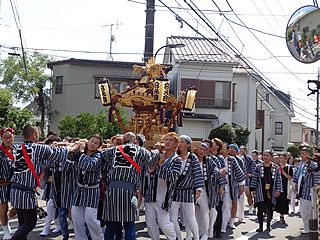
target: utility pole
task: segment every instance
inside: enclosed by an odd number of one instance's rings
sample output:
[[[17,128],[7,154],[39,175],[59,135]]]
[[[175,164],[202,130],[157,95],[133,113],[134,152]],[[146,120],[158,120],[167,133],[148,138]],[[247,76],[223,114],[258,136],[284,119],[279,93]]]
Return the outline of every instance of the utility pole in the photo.
[[[102,27],[110,27],[110,36],[109,41],[110,39],[109,46],[109,54],[107,58],[109,60],[113,60],[112,51],[112,45],[115,40],[115,36],[113,34],[113,28],[115,25],[118,30],[118,26],[122,24],[123,23],[118,23],[118,19],[116,24],[103,25]]]
[[[144,58],[144,62],[147,62],[149,58],[153,57],[154,39],[154,26],[155,6],[155,0],[147,0],[146,11],[146,17],[145,36],[145,41]]]
[[[311,92],[308,95],[316,94],[316,145],[318,148],[319,144],[319,98],[320,80],[320,68],[318,68],[318,73],[317,80],[308,80],[308,88]]]

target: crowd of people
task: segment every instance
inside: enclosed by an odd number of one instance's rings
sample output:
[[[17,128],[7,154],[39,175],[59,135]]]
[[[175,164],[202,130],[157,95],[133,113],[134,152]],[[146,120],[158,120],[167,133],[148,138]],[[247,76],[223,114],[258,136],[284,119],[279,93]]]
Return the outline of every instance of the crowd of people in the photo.
[[[290,38],[288,42],[288,44],[293,44],[293,48],[296,52],[292,55],[297,56],[297,57],[300,61],[305,62],[313,62],[319,59],[319,52],[317,48],[318,48],[319,40],[319,35],[315,33],[312,38],[311,36],[307,36],[306,35],[305,40],[303,40],[300,32],[297,33],[294,28],[290,28],[291,34],[290,33]]]
[[[80,240],[84,239],[127,240],[136,239],[135,223],[139,218],[139,210],[144,210],[146,224],[150,238],[154,240],[160,239],[160,231],[170,240],[182,239],[181,228],[186,232],[187,239],[204,240],[210,238],[221,238],[228,228],[234,229],[236,222],[245,223],[245,196],[249,207],[248,213],[257,215],[259,225],[256,232],[271,231],[271,222],[274,210],[280,214],[279,222],[285,224],[285,214],[294,213],[298,199],[304,228],[301,233],[309,233],[309,221],[312,216],[312,187],[320,182],[320,174],[317,170],[317,163],[312,160],[309,146],[300,149],[300,158],[293,158],[289,153],[276,154],[267,149],[262,154],[256,150],[249,154],[246,147],[232,143],[228,144],[217,138],[203,140],[195,145],[190,136],[177,134],[173,132],[166,134],[162,142],[155,143],[152,150],[144,148],[145,136],[130,132],[116,136],[105,142],[100,135],[95,134],[86,139],[61,139],[53,132],[49,133],[44,142],[38,144],[39,134],[37,127],[26,125],[23,130],[24,144],[14,144],[15,131],[11,128],[3,128],[1,132],[0,161],[0,220],[4,233],[3,239],[24,240],[35,227],[39,210],[37,206],[38,188],[43,189],[43,199],[47,201],[45,224],[40,236],[48,236],[51,231],[51,222],[56,222],[54,232],[61,232],[63,239],[69,239],[68,227],[74,229],[75,239]],[[8,216],[8,202],[17,213],[19,226],[15,233],[11,233]],[[267,225],[264,230],[263,225],[265,216]]]

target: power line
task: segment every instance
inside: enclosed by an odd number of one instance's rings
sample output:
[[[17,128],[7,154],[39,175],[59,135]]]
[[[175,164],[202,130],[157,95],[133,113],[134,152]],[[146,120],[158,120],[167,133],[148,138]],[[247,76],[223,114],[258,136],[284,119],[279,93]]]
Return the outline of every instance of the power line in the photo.
[[[231,46],[222,38],[218,33],[217,34],[213,28],[212,29],[223,42],[229,46],[229,48],[233,51],[239,52],[238,51],[231,43]],[[210,27],[210,26],[197,12],[186,0],[184,0],[187,4],[202,20]],[[292,105],[298,106],[296,107],[302,110],[306,112],[305,113],[309,114],[313,116],[314,115],[304,109],[299,105],[295,104]],[[191,1],[191,3],[196,7],[199,12],[201,10],[194,4],[192,0]],[[239,58],[246,62],[241,55],[242,55],[240,52]],[[285,98],[287,98],[287,96],[285,95],[280,91]],[[253,74],[246,70],[251,76]],[[263,78],[260,80],[266,81]],[[275,86],[270,80],[269,81]],[[220,10],[218,6],[217,6],[219,10]],[[268,82],[267,84],[269,85]]]
[[[267,32],[254,28],[250,27],[246,27],[245,25],[238,23],[232,20],[227,17],[225,17],[227,21],[239,26],[245,28],[251,29],[253,31],[260,32],[258,33],[264,34],[266,35],[275,37],[285,39],[285,38],[286,37],[282,36],[275,34]]]
[[[297,79],[305,84],[306,82],[301,79],[295,74],[285,65],[270,51],[268,47],[266,47],[264,43],[248,28],[248,30],[261,45],[268,51],[270,55],[274,57],[275,60],[289,72]],[[246,25],[242,20],[234,11],[228,0],[226,0],[227,3],[230,8],[234,13],[235,15],[239,20],[242,24]],[[302,92],[304,91],[300,89]]]
[[[215,14],[220,15],[221,13],[220,11],[209,9],[202,9],[201,11],[205,12],[207,14]],[[260,14],[250,13],[238,13],[238,15],[251,16],[261,16]],[[184,10],[189,11],[192,9],[188,8],[182,8],[171,6],[170,7],[171,9],[175,9],[178,11]],[[145,2],[138,1],[134,0],[126,0],[129,2],[138,4],[143,5],[145,5]],[[167,8],[164,6],[160,5],[156,5],[154,6],[161,8],[156,10],[159,11],[171,11],[168,9],[160,9],[163,8]],[[284,17],[286,18],[291,16],[286,14],[282,13],[284,14],[274,14],[273,16],[280,17]],[[228,15],[233,15],[232,11],[230,10],[225,10],[224,13]],[[270,16],[272,15],[264,14],[264,16]]]

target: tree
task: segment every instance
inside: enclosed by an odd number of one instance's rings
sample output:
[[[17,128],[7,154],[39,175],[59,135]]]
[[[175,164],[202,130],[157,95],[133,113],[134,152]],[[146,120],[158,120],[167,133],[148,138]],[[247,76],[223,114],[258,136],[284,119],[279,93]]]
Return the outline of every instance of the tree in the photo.
[[[235,132],[233,128],[230,124],[225,123],[216,128],[211,130],[209,137],[209,139],[215,138],[219,138],[220,139],[224,142],[231,143],[233,143],[234,140],[236,136],[235,137]]]
[[[27,109],[21,109],[13,106],[14,98],[13,100],[13,95],[10,90],[2,88],[0,88],[0,103],[1,101],[0,110],[0,128],[5,127],[10,127],[14,128],[17,134],[20,134],[23,128],[26,124],[31,123],[31,120],[33,116],[32,112]]]
[[[230,143],[235,143],[239,145],[246,145],[248,142],[248,138],[250,134],[250,130],[241,126],[237,125],[238,126],[233,127],[229,124],[225,123],[216,128],[211,130],[209,137],[209,139],[216,138],[218,138],[225,142]]]
[[[63,118],[59,121],[59,126],[58,126],[60,133],[61,137],[71,136],[72,137],[88,138],[91,135],[97,133],[101,135],[105,139],[115,135],[121,132],[120,126],[116,123],[110,123],[107,118],[107,114],[102,111],[96,115],[89,113],[79,113],[76,117],[71,116],[67,116]]]
[[[295,145],[291,146],[290,145],[287,149],[287,152],[290,152],[293,158],[294,157],[299,157],[299,147]]]
[[[238,125],[234,128],[235,132],[235,136],[236,136],[234,140],[234,142],[238,144],[239,146],[243,145],[247,145],[249,139],[248,138],[250,134],[250,130],[247,128],[245,128],[241,126]]]
[[[48,94],[48,89],[47,87],[50,80],[50,75],[46,73],[46,67],[48,62],[52,59],[47,55],[35,52],[31,54],[26,54],[26,64],[24,67],[24,62],[18,57],[14,56],[10,56],[6,59],[1,61],[0,68],[0,73],[3,77],[0,83],[8,87],[14,94],[15,98],[24,102],[29,102],[36,101],[39,107],[41,115],[41,121],[40,125],[41,135],[42,137],[44,135],[43,128],[44,130],[45,108],[45,95]]]

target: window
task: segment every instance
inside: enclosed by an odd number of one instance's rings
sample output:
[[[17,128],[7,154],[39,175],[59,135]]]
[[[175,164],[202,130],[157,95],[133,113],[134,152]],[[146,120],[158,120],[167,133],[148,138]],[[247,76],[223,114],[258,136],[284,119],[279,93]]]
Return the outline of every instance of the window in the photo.
[[[256,129],[260,129],[264,128],[264,117],[265,113],[264,110],[256,110]]]
[[[230,109],[231,105],[231,82],[227,82],[207,80],[181,79],[181,90],[186,90],[190,86],[195,86],[198,90],[196,102],[196,107],[203,108],[217,108]]]
[[[55,94],[62,94],[63,90],[62,92],[63,88],[63,76],[57,76],[55,80]]]
[[[307,142],[309,141],[309,134],[307,133],[305,133],[305,137],[304,141]]]
[[[237,102],[234,100],[236,100],[235,97],[236,83],[233,83],[232,86],[232,111],[234,112],[236,109]]]
[[[266,93],[265,98],[266,102],[269,103],[270,96],[269,93]]]
[[[283,122],[275,122],[275,135],[283,135]]]
[[[128,84],[129,83],[125,80],[119,79],[110,79],[111,88],[112,87],[114,87],[119,93],[123,91],[127,88]],[[98,86],[99,82],[104,78],[102,77],[95,77],[95,98],[100,98],[100,94]]]

